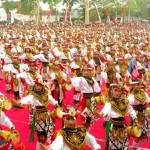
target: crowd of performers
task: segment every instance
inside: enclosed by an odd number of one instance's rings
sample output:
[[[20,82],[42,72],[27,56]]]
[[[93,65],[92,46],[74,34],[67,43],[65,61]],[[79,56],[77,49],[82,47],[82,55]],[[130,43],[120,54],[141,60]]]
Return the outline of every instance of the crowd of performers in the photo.
[[[148,115],[150,115],[150,110],[149,106],[150,100],[150,25],[138,22],[132,22],[132,23],[116,25],[92,24],[87,25],[83,24],[69,25],[60,23],[56,24],[40,25],[26,25],[22,26],[16,25],[1,26],[0,43],[0,78],[5,80],[6,84],[6,91],[8,94],[13,92],[14,96],[13,100],[11,100],[13,107],[20,109],[28,106],[29,110],[29,128],[31,129],[30,140],[34,140],[34,132],[36,132],[38,137],[38,141],[36,145],[36,150],[83,150],[86,144],[90,145],[92,150],[99,150],[103,148],[97,143],[95,136],[89,133],[90,126],[96,123],[96,118],[103,118],[105,131],[106,150],[129,150],[129,137],[134,137],[132,149],[138,150],[140,143],[144,140],[148,140],[148,133],[149,129],[148,120]],[[2,111],[10,106],[9,101],[2,93],[0,97],[1,103],[0,124],[5,125],[10,128],[10,134],[15,133],[15,137],[19,135],[14,126]],[[55,118],[61,119],[61,127],[59,131],[55,129]],[[130,123],[126,124],[126,116],[130,119]],[[68,97],[67,92],[71,92],[73,96]],[[77,123],[78,117],[81,120]]]

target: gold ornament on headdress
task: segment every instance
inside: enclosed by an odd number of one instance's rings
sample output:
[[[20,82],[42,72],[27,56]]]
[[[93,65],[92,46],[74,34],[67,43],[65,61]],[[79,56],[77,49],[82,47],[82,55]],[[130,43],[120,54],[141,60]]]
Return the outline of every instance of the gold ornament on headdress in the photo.
[[[119,64],[121,75],[124,77],[127,71],[128,67],[128,62],[124,60],[123,61],[119,61]]]
[[[120,115],[125,116],[128,110],[128,107],[129,103],[128,99],[124,98],[120,98],[122,97],[118,98],[113,98],[111,99],[111,103],[113,110],[120,114]]]
[[[38,92],[34,90],[34,87],[30,92],[29,90],[29,94],[30,94],[37,98],[40,102],[41,103],[46,107],[48,106],[49,102],[48,98],[49,99],[48,95],[49,97],[49,92],[47,88],[43,86],[43,91],[42,92]]]
[[[30,60],[32,60],[33,56],[33,54],[31,53],[26,53],[26,58]]]
[[[142,89],[136,89],[134,90],[134,94],[135,100],[136,100],[142,104],[145,104],[146,100],[146,95],[144,90]]]

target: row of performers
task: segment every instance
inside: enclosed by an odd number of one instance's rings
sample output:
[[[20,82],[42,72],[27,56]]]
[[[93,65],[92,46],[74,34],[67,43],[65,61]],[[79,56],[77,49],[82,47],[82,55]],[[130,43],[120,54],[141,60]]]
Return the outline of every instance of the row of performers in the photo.
[[[61,92],[61,88],[55,88],[53,95],[45,83],[40,80],[36,80],[33,85],[29,85],[28,94],[19,101],[14,101],[15,105],[17,105],[21,107],[25,105],[30,105],[30,124],[32,132],[31,133],[31,140],[32,140],[35,129],[38,133],[39,141],[37,148],[41,148],[58,150],[65,149],[82,149],[86,141],[91,145],[94,150],[100,149],[100,145],[98,145],[94,137],[88,133],[88,129],[97,117],[104,117],[107,121],[105,122],[106,132],[106,149],[124,149],[124,150],[129,148],[128,139],[128,133],[136,137],[133,147],[138,148],[141,140],[147,138],[148,126],[148,117],[149,109],[147,104],[150,102],[150,98],[146,92],[146,88],[144,84],[139,82],[132,83],[130,86],[130,93],[128,93],[128,89],[123,85],[119,84],[110,84],[106,95],[101,95],[101,93],[98,82],[92,77],[90,77],[89,70],[84,70],[84,77],[75,77],[70,80],[75,89],[73,99],[72,101],[70,96],[69,99],[69,104],[64,106],[63,101],[56,101],[53,97],[59,90],[59,95]],[[56,137],[56,139],[51,143],[49,147],[44,146],[46,138],[50,139],[55,132],[54,130],[55,126],[53,120],[56,116],[61,118],[63,118],[62,129]],[[82,127],[75,125],[75,116],[80,115],[85,116],[85,120],[82,121]],[[125,123],[125,115],[130,114],[132,121],[132,127],[128,128]],[[55,108],[53,112],[48,111],[48,107],[49,101]],[[101,111],[97,108],[99,103],[103,103],[104,105]],[[68,113],[67,107],[73,105],[74,109],[70,108]],[[68,115],[72,117],[61,117],[63,116]],[[61,105],[63,110],[59,109]]]
[[[132,121],[132,127],[128,128],[128,132],[132,134],[137,137],[133,146],[137,148],[139,144],[140,139],[147,138],[148,124],[147,117],[149,112],[149,108],[147,108],[147,104],[149,103],[150,99],[146,91],[147,87],[141,81],[137,82],[115,83],[110,83],[106,85],[105,89],[100,88],[100,85],[93,76],[93,68],[86,66],[82,69],[82,74],[76,70],[76,74],[72,78],[68,78],[63,72],[59,73],[56,66],[51,66],[55,71],[57,78],[54,79],[52,85],[46,77],[46,74],[40,75],[38,71],[34,61],[28,62],[30,69],[25,69],[27,64],[22,64],[16,63],[18,58],[14,57],[13,60],[14,64],[6,64],[3,68],[6,74],[6,81],[8,93],[10,90],[13,82],[13,86],[15,100],[13,102],[14,105],[18,107],[22,107],[25,105],[30,105],[30,124],[32,132],[31,133],[31,141],[33,138],[33,134],[35,130],[37,131],[40,143],[38,147],[48,149],[52,149],[56,150],[63,149],[82,149],[85,142],[85,140],[96,150],[100,149],[100,145],[98,145],[94,137],[87,132],[87,130],[97,117],[103,117],[107,120],[105,124],[106,130],[106,149],[128,149],[129,145],[128,144],[127,130],[124,119],[127,114],[130,114]],[[62,114],[68,114],[72,117],[62,119],[62,129],[54,141],[48,148],[44,146],[45,140],[40,136],[50,138],[54,133],[54,124],[53,119],[57,116],[62,116]],[[86,118],[82,122],[83,128],[75,126],[75,119],[76,114],[80,114]],[[73,97],[69,97],[65,98],[70,100],[68,101],[63,101],[66,95],[65,91],[73,91]],[[53,112],[48,111],[48,106],[50,102],[55,108]],[[26,96],[20,99],[20,90],[22,93],[22,89],[25,89]],[[103,103],[103,107],[101,111],[97,108],[99,103]],[[71,106],[75,107],[68,112],[67,107],[71,107]],[[22,67],[24,71],[18,71]],[[48,65],[44,64],[43,69]],[[57,64],[58,67],[61,64]],[[60,109],[62,106],[63,110]],[[69,136],[72,134],[73,137]],[[26,86],[23,88],[24,84]],[[84,129],[86,126],[86,130]]]

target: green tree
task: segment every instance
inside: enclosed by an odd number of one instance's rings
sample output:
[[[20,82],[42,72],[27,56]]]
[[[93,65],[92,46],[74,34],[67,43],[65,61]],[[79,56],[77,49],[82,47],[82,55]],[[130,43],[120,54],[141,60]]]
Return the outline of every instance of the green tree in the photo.
[[[14,2],[10,2],[7,0],[2,4],[4,5],[2,5],[4,9],[5,9],[7,13],[11,10],[15,9],[16,7],[16,3]]]
[[[21,0],[20,5],[20,9],[19,7],[20,11],[19,9],[20,13],[25,14],[31,15],[35,14],[35,10],[37,9],[37,0]]]
[[[148,19],[150,19],[150,1],[148,0],[136,0],[137,6],[138,6],[138,10],[137,13],[135,13],[136,16],[137,14],[138,13],[140,17]]]
[[[48,2],[50,4],[48,5],[55,6],[59,3],[62,1],[60,0],[45,0],[42,2]]]

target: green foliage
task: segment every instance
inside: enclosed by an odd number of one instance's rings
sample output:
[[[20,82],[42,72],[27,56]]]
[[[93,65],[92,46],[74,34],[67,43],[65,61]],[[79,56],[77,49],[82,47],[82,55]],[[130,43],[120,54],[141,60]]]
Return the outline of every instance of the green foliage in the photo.
[[[19,11],[23,14],[29,14],[30,15],[35,13],[35,10],[37,6],[37,0],[21,0],[20,6],[21,4],[21,6]]]
[[[11,10],[15,9],[16,7],[16,3],[14,2],[9,2],[8,0],[4,2],[3,5],[3,6],[7,13],[8,12]]]
[[[115,17],[116,15],[120,15],[120,10],[122,6],[125,10],[126,15],[130,15],[132,17],[136,17],[150,19],[150,0],[128,0],[127,3],[122,4],[117,1],[119,0],[95,0],[95,1],[98,5],[100,2],[101,6],[106,7],[106,5],[109,10],[110,14],[111,17]],[[112,5],[110,5],[108,4],[112,3]]]
[[[95,4],[96,2],[97,6],[102,6],[98,8],[101,18],[104,18],[103,8],[108,8],[110,13],[110,17],[114,17],[120,14],[120,10],[122,6],[125,10],[126,15],[135,17],[134,16],[142,18],[150,19],[150,0],[128,0],[126,4],[123,4],[123,7],[118,1],[120,0],[91,0],[90,3],[90,7],[94,8],[92,9],[90,9],[90,19],[92,20],[96,20],[97,18],[97,14],[95,9],[93,6],[94,2]],[[28,15],[36,14],[37,6],[37,1],[39,0],[21,0],[19,8],[18,8],[20,13],[25,14],[30,14]],[[55,6],[62,1],[65,3],[69,2],[70,11],[71,9],[72,11],[72,6],[77,3],[83,4],[80,6],[83,8],[83,12],[84,10],[84,0],[43,0],[43,2],[48,2],[51,8],[56,8],[53,6]],[[10,9],[11,10],[12,10],[16,8],[16,3],[14,2],[10,2],[7,0],[3,3],[3,6],[8,13]],[[81,17],[80,15],[79,18]],[[82,13],[84,14],[84,12]]]
[[[140,6],[139,9],[139,11],[137,12],[139,12],[141,17],[145,18],[150,19],[150,1],[148,0],[136,0],[138,5]]]
[[[91,9],[93,10],[90,10],[90,21],[97,21],[98,19],[97,13],[95,9]]]
[[[130,15],[134,17],[134,16],[137,17],[143,18],[150,19],[150,1],[148,0],[129,0],[127,6],[126,5],[126,10],[129,14],[130,12]]]
[[[60,0],[44,0],[44,2],[48,2],[49,5],[52,6],[56,5],[60,2],[62,1]]]

